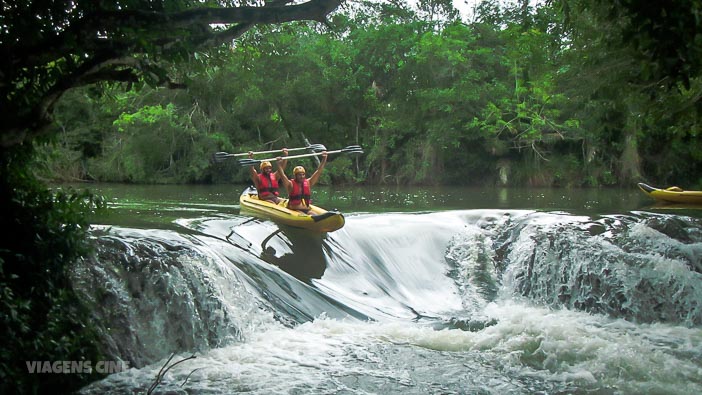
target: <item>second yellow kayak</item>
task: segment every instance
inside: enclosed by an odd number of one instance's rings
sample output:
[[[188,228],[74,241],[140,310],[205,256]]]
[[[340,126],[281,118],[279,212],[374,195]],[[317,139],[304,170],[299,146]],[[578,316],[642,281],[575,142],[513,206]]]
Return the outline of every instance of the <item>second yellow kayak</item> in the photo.
[[[638,183],[638,187],[645,193],[655,199],[661,201],[673,203],[698,204],[702,205],[702,191],[685,191],[678,187],[672,187],[665,189],[661,189],[650,186],[644,183]]]

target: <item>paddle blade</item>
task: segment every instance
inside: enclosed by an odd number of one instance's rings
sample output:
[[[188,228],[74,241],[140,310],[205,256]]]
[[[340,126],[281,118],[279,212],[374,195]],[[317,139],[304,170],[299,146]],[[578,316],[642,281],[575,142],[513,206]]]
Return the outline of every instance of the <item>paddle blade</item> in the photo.
[[[257,164],[261,162],[262,161],[254,159],[250,159],[246,158],[248,159],[239,159],[238,162],[240,166],[252,166]]]
[[[341,150],[342,152],[346,153],[361,154],[364,152],[361,146],[359,145],[351,145],[353,146],[349,146]]]
[[[215,152],[217,153],[213,154],[213,158],[215,162],[220,163],[233,156],[233,155],[226,152]]]

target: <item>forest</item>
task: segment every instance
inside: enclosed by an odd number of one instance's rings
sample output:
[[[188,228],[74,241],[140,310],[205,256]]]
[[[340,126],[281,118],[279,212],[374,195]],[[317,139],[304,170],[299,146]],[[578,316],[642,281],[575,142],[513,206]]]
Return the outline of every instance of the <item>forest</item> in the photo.
[[[702,146],[698,139],[701,87],[697,74],[682,82],[657,74],[635,50],[606,39],[626,35],[624,23],[602,19],[608,7],[596,1],[592,7],[569,11],[563,2],[548,2],[532,6],[527,0],[504,6],[488,1],[480,2],[471,21],[462,20],[449,1],[420,1],[417,9],[401,2],[357,2],[341,7],[324,26],[313,22],[261,26],[250,30],[233,43],[189,55],[172,73],[185,84],[181,89],[151,87],[143,83],[96,86],[69,91],[56,105],[55,139],[43,145],[45,178],[64,181],[98,181],[140,183],[245,183],[248,174],[233,161],[220,164],[211,161],[214,151],[238,152],[305,145],[305,140],[334,149],[358,143],[367,151],[362,157],[339,156],[332,159],[322,182],[335,184],[474,185],[595,187],[632,184],[644,180],[660,186],[680,185],[690,189],[701,187],[700,164]]]
[[[661,186],[676,185],[689,189],[702,188],[700,130],[702,83],[702,0],[655,2],[640,0],[481,1],[470,18],[460,17],[451,0],[417,0],[411,8],[404,1],[283,0],[9,0],[0,4],[0,113],[0,227],[5,235],[0,242],[0,393],[68,393],[100,377],[94,373],[67,375],[28,375],[25,361],[100,361],[99,341],[89,314],[70,286],[73,263],[92,254],[88,215],[105,207],[104,199],[87,191],[50,188],[65,181],[140,183],[243,183],[248,176],[236,162],[215,163],[212,154],[320,144],[332,149],[358,144],[366,150],[362,156],[337,155],[329,160],[323,184],[478,185],[579,187],[630,186],[641,179]]]

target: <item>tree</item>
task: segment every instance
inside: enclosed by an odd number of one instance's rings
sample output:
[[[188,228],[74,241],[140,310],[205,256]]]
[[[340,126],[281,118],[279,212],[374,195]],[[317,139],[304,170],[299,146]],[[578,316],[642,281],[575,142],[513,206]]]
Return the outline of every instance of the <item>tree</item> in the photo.
[[[292,0],[271,0],[260,6],[249,6],[247,0],[241,6],[221,7],[217,1],[156,1],[142,0],[114,1],[33,0],[5,2],[0,17],[0,54],[3,58],[0,70],[3,82],[0,86],[0,103],[5,121],[0,133],[0,147],[8,147],[28,141],[44,132],[51,119],[51,112],[56,101],[67,89],[103,81],[115,81],[137,83],[142,80],[153,85],[183,86],[170,77],[165,64],[187,58],[193,51],[232,41],[257,24],[281,23],[298,20],[313,20],[322,22],[344,0],[311,0],[292,5]]]

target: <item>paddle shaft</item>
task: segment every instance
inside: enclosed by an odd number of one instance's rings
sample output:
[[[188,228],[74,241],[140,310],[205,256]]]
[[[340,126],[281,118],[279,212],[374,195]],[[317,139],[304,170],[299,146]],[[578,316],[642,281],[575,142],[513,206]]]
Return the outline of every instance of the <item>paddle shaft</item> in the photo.
[[[296,155],[288,156],[281,157],[281,160],[284,160],[300,158],[316,156],[320,156],[324,153],[320,152],[318,153],[312,153]],[[251,160],[247,161],[244,165],[248,164],[252,165],[258,163],[266,161],[272,162],[277,160],[277,158],[271,158],[267,159],[263,159]],[[344,152],[363,152],[359,150],[355,150],[339,149],[341,150],[326,151],[327,155],[332,154]]]
[[[318,144],[317,144],[306,147],[292,148],[288,149],[287,148],[288,152],[293,151],[298,151],[310,149],[317,149],[317,147],[324,147]],[[218,156],[223,158],[230,157],[234,157],[247,156],[250,154],[247,152],[243,153],[232,154],[226,153],[222,153]],[[260,154],[266,154],[278,152],[283,152],[282,148],[277,150],[259,151],[253,152],[251,153],[255,155]]]

